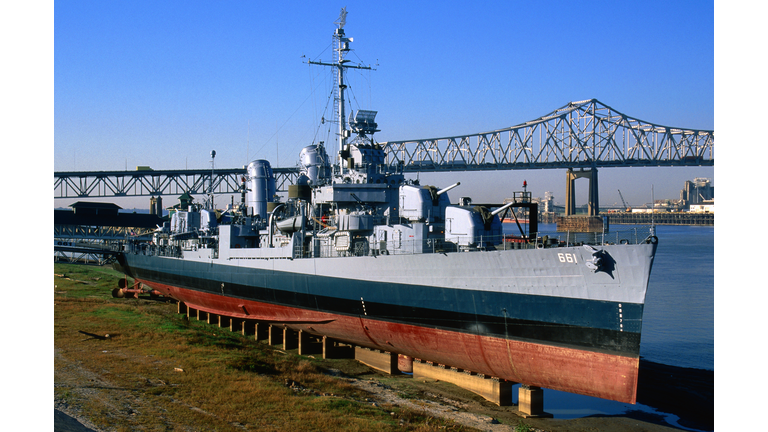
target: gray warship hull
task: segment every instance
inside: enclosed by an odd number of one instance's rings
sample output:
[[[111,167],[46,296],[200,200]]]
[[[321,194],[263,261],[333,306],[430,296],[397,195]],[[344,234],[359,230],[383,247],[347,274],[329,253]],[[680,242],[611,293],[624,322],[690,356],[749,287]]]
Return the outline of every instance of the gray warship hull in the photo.
[[[283,324],[291,328],[530,385],[627,402],[635,402],[644,299],[656,243],[606,246],[602,249],[611,262],[609,271],[592,272],[585,266],[592,254],[583,247],[566,247],[437,254],[291,259],[252,259],[244,249],[235,249],[215,259],[211,249],[183,251],[181,257],[166,257],[149,254],[123,254],[119,261],[125,273],[170,297],[183,301],[190,307],[219,315]]]

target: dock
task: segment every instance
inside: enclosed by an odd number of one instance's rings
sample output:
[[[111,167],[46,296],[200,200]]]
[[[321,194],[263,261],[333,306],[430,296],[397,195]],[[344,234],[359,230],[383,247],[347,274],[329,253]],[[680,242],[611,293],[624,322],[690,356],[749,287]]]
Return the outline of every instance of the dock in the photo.
[[[652,222],[657,225],[689,225],[714,226],[714,213],[675,212],[638,213],[634,212],[613,212],[611,213],[601,213],[601,216],[607,217],[610,224],[627,224],[650,225]]]
[[[638,213],[639,212],[601,212],[599,215],[607,218],[609,225],[650,225],[652,222],[656,225],[681,225],[704,226],[714,226],[714,213],[674,212]],[[555,224],[562,215],[552,212],[539,214],[539,223],[546,224]]]

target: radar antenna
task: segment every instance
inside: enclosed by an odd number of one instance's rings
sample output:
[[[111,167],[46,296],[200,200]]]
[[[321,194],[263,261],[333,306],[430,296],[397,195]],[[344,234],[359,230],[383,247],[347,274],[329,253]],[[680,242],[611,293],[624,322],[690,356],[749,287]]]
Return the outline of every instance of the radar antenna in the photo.
[[[340,27],[338,28],[343,28],[346,22],[346,14],[347,16],[346,6],[341,9],[340,15],[337,21],[333,23],[336,24]]]

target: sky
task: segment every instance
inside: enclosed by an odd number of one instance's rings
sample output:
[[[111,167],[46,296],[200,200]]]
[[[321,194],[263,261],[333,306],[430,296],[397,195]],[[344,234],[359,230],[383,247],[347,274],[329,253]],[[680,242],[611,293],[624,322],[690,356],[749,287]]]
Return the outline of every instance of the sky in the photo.
[[[378,110],[379,142],[471,134],[513,126],[541,116],[572,101],[595,98],[625,114],[656,124],[692,129],[714,130],[714,3],[701,1],[570,1],[426,2],[312,1],[276,2],[254,1],[128,1],[124,2],[72,0],[54,3],[53,171],[132,170],[141,165],[159,169],[210,168],[210,150],[216,150],[216,167],[239,168],[254,159],[268,159],[274,167],[296,166],[300,149],[318,140],[335,140],[327,125],[319,129],[332,83],[329,68],[305,64],[308,59],[331,61],[332,36],[342,5],[347,9],[346,35],[354,38],[349,58],[376,70],[349,74],[351,108]],[[685,181],[700,177],[714,179],[714,167],[662,168],[600,169],[600,205],[620,204],[619,190],[630,205],[637,206],[660,198],[677,199]],[[443,186],[462,180],[457,196],[472,196],[477,201],[500,201],[527,182],[535,197],[551,190],[557,203],[564,203],[565,170],[523,170],[477,173],[421,174],[420,181]],[[577,181],[577,206],[587,203],[587,180]],[[148,196],[121,206],[148,207]],[[73,201],[54,199],[56,207]]]

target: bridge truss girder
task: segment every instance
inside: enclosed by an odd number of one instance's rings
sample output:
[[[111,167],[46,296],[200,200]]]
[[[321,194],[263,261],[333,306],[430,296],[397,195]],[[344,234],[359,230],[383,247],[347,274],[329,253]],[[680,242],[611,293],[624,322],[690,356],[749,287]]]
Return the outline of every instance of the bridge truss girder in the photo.
[[[714,166],[714,133],[710,130],[696,130],[657,125],[628,116],[596,100],[592,99],[568,104],[542,117],[513,127],[478,134],[420,140],[382,142],[389,166],[409,172],[468,171],[527,169],[565,169],[611,167]],[[209,193],[212,170],[194,170],[65,172],[54,172],[54,198],[154,196]],[[216,194],[237,194],[246,169],[216,169],[213,174],[213,189]],[[288,185],[295,184],[299,174],[297,168],[273,168],[277,191],[286,191]]]
[[[206,194],[210,191],[212,174],[210,170],[160,170],[156,171],[108,171],[86,172],[54,172],[54,198],[117,197],[151,196],[193,194]],[[213,172],[213,190],[215,194],[223,194],[240,193],[241,178],[246,175],[246,169],[220,169]],[[293,168],[274,168],[277,190],[287,190],[288,185],[295,183],[298,177],[298,170]]]
[[[502,170],[515,169],[615,167],[644,166],[714,166],[714,131],[686,129],[657,125],[628,116],[596,100],[592,99],[568,104],[540,118],[512,127],[484,133],[432,139],[388,142],[382,144],[387,154],[387,163],[391,166],[402,165],[405,171]]]

